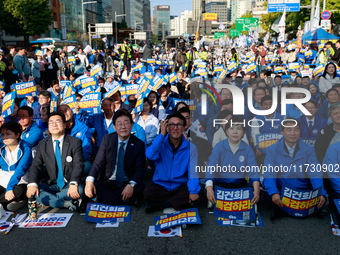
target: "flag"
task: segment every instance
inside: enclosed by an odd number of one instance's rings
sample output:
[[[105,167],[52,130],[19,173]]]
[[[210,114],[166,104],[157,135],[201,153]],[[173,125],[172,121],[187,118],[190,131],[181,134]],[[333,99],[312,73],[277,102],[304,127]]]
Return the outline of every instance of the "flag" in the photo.
[[[225,28],[225,27],[222,22],[221,22],[219,26],[220,31],[221,30],[224,30]]]
[[[301,26],[298,27],[298,31],[297,46],[297,47],[299,51],[302,46],[302,35]]]
[[[319,27],[320,19],[320,0],[318,0],[315,11],[314,18],[312,24],[311,29],[310,31],[312,35]]]
[[[110,46],[113,46],[114,45],[113,40],[113,36],[110,42]]]
[[[304,27],[304,34],[306,34],[309,30],[310,32],[310,21],[306,21]]]
[[[107,43],[107,37],[105,37],[102,39],[104,42],[105,43]]]
[[[207,136],[199,121],[200,120],[196,120],[191,126],[189,129],[194,133],[196,134],[196,136],[206,140],[208,140]]]
[[[278,37],[278,42],[285,41],[285,29],[286,23],[285,19],[286,15],[286,9],[285,9],[280,21],[278,26],[279,26],[280,33]]]
[[[280,31],[279,28],[279,24],[282,17],[282,15],[272,24],[271,29],[277,33],[281,32]]]

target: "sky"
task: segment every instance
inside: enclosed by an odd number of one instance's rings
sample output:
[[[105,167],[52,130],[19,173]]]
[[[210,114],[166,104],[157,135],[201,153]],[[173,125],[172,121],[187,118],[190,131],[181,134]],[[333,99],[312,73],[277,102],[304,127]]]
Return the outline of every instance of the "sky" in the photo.
[[[170,15],[177,15],[179,18],[182,10],[183,11],[187,10],[192,11],[192,0],[151,0],[151,16],[153,16],[153,14],[152,10],[154,6],[159,5],[170,5]]]

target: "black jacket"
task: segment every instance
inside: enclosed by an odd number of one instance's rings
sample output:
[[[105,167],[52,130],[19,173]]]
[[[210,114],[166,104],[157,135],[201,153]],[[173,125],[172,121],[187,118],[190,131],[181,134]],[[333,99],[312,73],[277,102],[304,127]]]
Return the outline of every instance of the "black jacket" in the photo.
[[[333,123],[330,124],[325,127],[326,128],[321,129],[319,133],[314,147],[316,154],[318,160],[321,165],[325,155],[327,150],[329,146],[331,141],[336,133],[336,132],[334,129]]]
[[[53,147],[53,142],[52,137],[49,137],[39,142],[37,149],[36,155],[29,170],[29,183],[34,183],[38,184],[43,173],[45,164],[47,171],[48,177],[41,182],[46,182],[50,185],[52,182],[56,182],[57,172],[57,165],[55,157],[55,153]],[[83,156],[82,141],[79,139],[65,134],[61,152],[62,152],[62,165],[64,177],[68,182],[75,181],[79,184],[81,184],[82,175],[84,170],[84,161]]]
[[[111,176],[116,163],[117,158],[118,140],[118,134],[115,132],[104,136],[100,145],[99,149],[88,176],[92,176],[97,180],[102,180],[109,179]],[[133,135],[131,135],[125,150],[124,163],[124,169],[125,173],[129,179],[134,181],[138,184],[142,184],[142,178],[144,175],[146,170],[145,149],[145,143]]]

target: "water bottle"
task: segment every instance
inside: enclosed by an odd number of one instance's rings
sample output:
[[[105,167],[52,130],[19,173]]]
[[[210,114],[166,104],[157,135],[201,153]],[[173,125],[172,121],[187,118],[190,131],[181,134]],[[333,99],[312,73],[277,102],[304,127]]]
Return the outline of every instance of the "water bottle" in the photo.
[[[29,214],[30,220],[36,220],[38,218],[37,215],[37,204],[35,196],[31,196],[28,200],[28,204]]]

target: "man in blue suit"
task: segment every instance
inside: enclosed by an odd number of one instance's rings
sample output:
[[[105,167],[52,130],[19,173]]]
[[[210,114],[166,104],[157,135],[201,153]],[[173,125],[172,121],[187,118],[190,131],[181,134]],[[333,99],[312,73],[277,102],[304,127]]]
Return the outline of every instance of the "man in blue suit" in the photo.
[[[94,162],[86,180],[85,193],[87,197],[91,198],[97,195],[98,200],[103,203],[112,205],[116,203],[130,201],[136,203],[135,198],[141,197],[145,186],[141,180],[146,170],[145,151],[145,146],[143,142],[131,134],[133,123],[131,114],[126,109],[120,109],[115,114],[112,121],[115,126],[116,132],[111,134],[107,134],[103,138]]]

